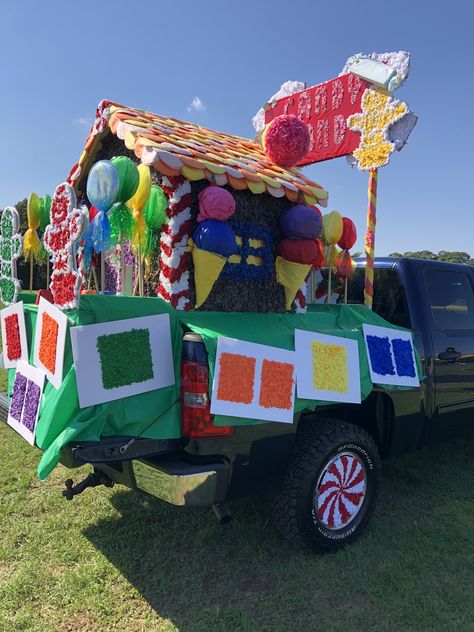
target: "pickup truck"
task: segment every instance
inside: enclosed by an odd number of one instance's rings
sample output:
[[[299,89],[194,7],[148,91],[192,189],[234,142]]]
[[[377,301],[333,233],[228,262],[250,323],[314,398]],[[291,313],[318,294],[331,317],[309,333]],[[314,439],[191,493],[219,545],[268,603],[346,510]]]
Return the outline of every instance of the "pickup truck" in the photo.
[[[393,392],[377,386],[362,404],[336,404],[296,415],[293,424],[264,423],[251,426],[215,427],[210,411],[207,354],[201,338],[197,333],[185,332],[181,370],[181,439],[163,440],[120,437],[69,445],[62,450],[61,461],[68,469],[91,463],[94,471],[76,486],[69,478],[63,493],[70,500],[89,486],[122,484],[180,506],[211,505],[222,524],[231,519],[224,502],[261,490],[272,489],[277,496],[272,504],[277,527],[294,543],[322,552],[334,551],[357,538],[365,528],[374,510],[381,478],[381,460],[469,430],[473,424],[474,390],[474,269],[469,266],[403,258],[376,259],[373,310],[390,323],[412,329],[424,376],[419,387]],[[348,289],[348,303],[363,303],[364,261],[358,261]],[[3,396],[0,402],[4,419],[8,400]]]

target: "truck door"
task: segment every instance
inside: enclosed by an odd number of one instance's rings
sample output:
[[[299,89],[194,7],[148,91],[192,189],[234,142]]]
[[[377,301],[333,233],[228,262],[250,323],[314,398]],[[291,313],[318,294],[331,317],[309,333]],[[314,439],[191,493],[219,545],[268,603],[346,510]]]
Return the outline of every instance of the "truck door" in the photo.
[[[454,270],[441,267],[427,266],[424,271],[424,281],[427,297],[428,323],[432,338],[434,361],[435,400],[437,413],[433,427],[434,435],[450,436],[470,427],[474,428],[474,296],[471,276],[460,268]]]

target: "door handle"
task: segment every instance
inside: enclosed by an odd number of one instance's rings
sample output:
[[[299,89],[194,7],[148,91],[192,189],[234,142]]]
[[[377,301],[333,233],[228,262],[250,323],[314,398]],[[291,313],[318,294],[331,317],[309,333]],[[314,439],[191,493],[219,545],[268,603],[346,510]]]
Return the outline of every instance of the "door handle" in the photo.
[[[452,347],[448,347],[446,351],[438,353],[438,358],[445,361],[450,362],[454,362],[459,359],[462,355],[462,354],[457,351]]]

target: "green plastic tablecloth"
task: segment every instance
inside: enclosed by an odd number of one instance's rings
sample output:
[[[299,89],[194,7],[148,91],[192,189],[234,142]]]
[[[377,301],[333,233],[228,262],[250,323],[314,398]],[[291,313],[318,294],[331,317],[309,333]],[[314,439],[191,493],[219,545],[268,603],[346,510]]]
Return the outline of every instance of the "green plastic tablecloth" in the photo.
[[[359,305],[322,305],[305,314],[236,313],[186,312],[175,310],[161,299],[115,296],[83,295],[78,309],[67,312],[70,326],[81,325],[166,313],[170,314],[170,319],[175,375],[175,385],[165,388],[81,409],[79,405],[70,336],[66,337],[63,379],[61,387],[57,390],[47,381],[44,390],[39,417],[36,428],[36,444],[44,451],[38,467],[38,476],[43,479],[53,470],[59,460],[61,448],[70,442],[95,441],[107,436],[142,436],[146,438],[180,438],[179,390],[183,331],[191,330],[202,335],[209,357],[210,372],[213,377],[218,336],[224,336],[294,350],[294,329],[314,331],[358,340],[362,399],[366,399],[373,387],[371,381],[362,330],[362,323],[393,327],[374,313]],[[31,364],[33,362],[33,349],[37,307],[31,304],[24,305]],[[249,425],[269,422],[230,417],[216,416],[215,425]],[[295,412],[314,409],[329,402],[295,399]],[[9,370],[9,394],[12,389],[15,371]],[[420,367],[417,357],[419,375]]]

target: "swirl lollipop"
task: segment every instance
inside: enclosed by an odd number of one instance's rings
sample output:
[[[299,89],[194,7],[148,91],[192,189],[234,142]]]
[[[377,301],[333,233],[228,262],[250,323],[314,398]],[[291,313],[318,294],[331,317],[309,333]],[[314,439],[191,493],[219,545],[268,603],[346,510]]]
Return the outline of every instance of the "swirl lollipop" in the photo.
[[[96,252],[101,254],[101,288],[103,292],[105,288],[105,275],[104,260],[105,252],[110,246],[110,240],[111,230],[107,213],[116,200],[119,189],[119,174],[116,168],[110,161],[102,160],[94,164],[89,173],[87,183],[87,195],[91,203],[97,212],[90,224],[88,229],[84,237],[85,248],[92,249]]]
[[[131,246],[138,259],[138,267],[139,293],[142,297],[144,293],[143,264],[142,261],[144,248],[146,243],[146,225],[143,211],[151,190],[151,179],[150,168],[144,164],[140,164],[137,169],[139,174],[139,182],[138,187],[134,195],[128,200],[128,205],[132,210],[133,217],[135,222],[132,231],[132,235]]]

